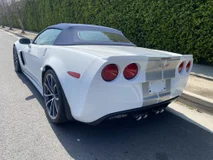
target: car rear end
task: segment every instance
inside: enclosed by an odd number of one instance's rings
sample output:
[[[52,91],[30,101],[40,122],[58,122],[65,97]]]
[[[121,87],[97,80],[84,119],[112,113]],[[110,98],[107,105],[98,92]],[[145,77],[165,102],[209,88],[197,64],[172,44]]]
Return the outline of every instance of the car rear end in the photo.
[[[74,119],[88,123],[95,123],[107,118],[120,118],[125,117],[129,114],[143,110],[144,112],[149,109],[161,108],[165,107],[173,100],[180,96],[186,85],[189,74],[192,68],[193,60],[192,55],[185,55],[185,56],[176,54],[172,56],[164,53],[162,56],[144,56],[140,55],[116,56],[102,57],[93,62],[82,76],[82,86],[85,80],[89,78],[91,80],[87,89],[82,87],[82,90],[86,89],[87,91],[84,95],[81,96],[81,102],[78,103],[78,108],[73,109]]]

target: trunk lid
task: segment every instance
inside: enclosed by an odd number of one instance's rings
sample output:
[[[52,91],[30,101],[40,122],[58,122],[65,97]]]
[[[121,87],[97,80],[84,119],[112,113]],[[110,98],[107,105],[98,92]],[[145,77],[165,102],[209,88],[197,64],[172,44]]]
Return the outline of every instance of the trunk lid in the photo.
[[[145,81],[152,81],[164,79],[170,79],[174,77],[175,77],[176,70],[182,56],[182,55],[165,51],[155,50],[132,46],[118,46],[96,45],[77,45],[75,46],[70,46],[70,48],[79,51],[96,56],[97,56],[105,60],[115,63],[121,67],[119,68],[123,68],[129,63],[135,63],[139,64],[141,68],[145,75],[146,79]]]
[[[164,51],[149,49],[139,47],[129,46],[116,46],[98,45],[77,45],[75,46],[69,46],[69,48],[77,51],[81,51],[86,53],[89,54],[100,57],[100,58],[107,59],[114,57],[133,57],[137,56],[141,58],[143,57],[146,58],[146,57],[153,58],[158,58],[179,57],[182,55],[178,54]]]

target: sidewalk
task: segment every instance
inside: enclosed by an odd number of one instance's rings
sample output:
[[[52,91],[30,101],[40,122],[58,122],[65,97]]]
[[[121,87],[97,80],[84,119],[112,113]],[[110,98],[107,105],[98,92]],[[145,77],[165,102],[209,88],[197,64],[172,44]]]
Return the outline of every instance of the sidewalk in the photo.
[[[182,95],[179,100],[183,103],[187,104],[187,105],[207,111],[213,113],[213,66],[209,66],[203,65],[194,64],[193,67],[191,74],[189,78],[185,89]]]
[[[202,77],[204,77],[208,79],[213,80],[213,66],[208,66],[204,65],[194,64],[191,72],[192,75],[196,75]]]
[[[209,66],[194,64],[191,75],[190,76],[186,87],[185,90],[191,92],[208,98],[213,99],[213,66]]]
[[[209,66],[194,64],[193,67],[191,74],[189,77],[186,87],[182,95],[179,99],[179,101],[184,103],[185,104],[193,107],[196,108],[202,109],[209,112],[213,113],[213,66]],[[0,28],[2,29],[13,34],[14,34],[19,37],[27,37],[31,39],[35,39],[34,38],[37,34],[34,32],[30,32],[26,31],[25,34],[21,34],[21,30],[19,29],[14,28],[13,30],[9,30],[9,29],[10,28],[6,27],[4,28]]]
[[[13,34],[21,38],[24,37],[26,37],[32,40],[33,39],[36,37],[37,33],[33,32],[25,31],[25,34],[22,34],[20,29],[14,28],[11,30],[10,31],[8,27],[4,27],[6,28],[0,28],[1,29],[8,32]]]

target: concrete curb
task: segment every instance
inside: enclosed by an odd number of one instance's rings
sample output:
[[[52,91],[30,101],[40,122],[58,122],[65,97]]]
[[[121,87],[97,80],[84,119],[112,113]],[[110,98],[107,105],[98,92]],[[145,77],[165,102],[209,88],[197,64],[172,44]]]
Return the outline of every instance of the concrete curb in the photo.
[[[195,108],[199,108],[200,109],[208,112],[213,113],[213,100],[199,95],[186,91],[184,91],[180,98],[177,100],[187,105]]]
[[[213,77],[211,77],[199,74],[192,72],[189,74],[200,78],[202,78],[208,80],[213,81]]]
[[[6,32],[14,35],[20,38],[26,37],[27,38],[28,38],[32,40],[31,36],[34,37],[36,37],[38,33],[35,32],[25,31],[25,34],[19,33],[14,32],[14,30],[9,30],[5,28],[0,28],[2,30]],[[14,29],[19,30],[19,29],[14,28]]]

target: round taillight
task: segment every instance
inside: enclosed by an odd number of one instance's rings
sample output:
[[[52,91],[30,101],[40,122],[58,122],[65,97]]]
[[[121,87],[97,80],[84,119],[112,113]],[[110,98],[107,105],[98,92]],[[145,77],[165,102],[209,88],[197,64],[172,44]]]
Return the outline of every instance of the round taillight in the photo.
[[[183,62],[179,65],[178,70],[178,72],[181,73],[184,67],[184,62]]]
[[[133,64],[130,64],[127,66],[126,67],[124,70],[123,74],[126,79],[128,80],[132,79],[137,75],[138,71],[138,67],[136,63],[131,63]]]
[[[189,72],[189,70],[191,66],[191,62],[190,60],[186,66],[186,72]]]
[[[101,74],[103,79],[106,81],[111,81],[115,79],[117,77],[118,73],[118,69],[117,65],[113,64],[108,64],[110,65],[105,66],[103,69]]]

